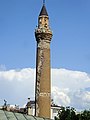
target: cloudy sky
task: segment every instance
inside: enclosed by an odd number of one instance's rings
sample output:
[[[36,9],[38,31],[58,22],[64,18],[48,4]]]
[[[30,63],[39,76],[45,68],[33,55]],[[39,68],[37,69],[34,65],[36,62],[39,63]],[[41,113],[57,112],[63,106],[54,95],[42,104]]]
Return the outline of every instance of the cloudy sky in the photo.
[[[49,15],[50,21],[50,25],[53,31],[53,38],[51,44],[51,64],[52,70],[51,74],[52,82],[52,97],[57,105],[62,105],[67,106],[69,105],[81,110],[82,109],[86,109],[90,108],[90,0],[46,0],[46,7]],[[35,62],[36,54],[36,43],[34,35],[34,30],[37,24],[38,17],[42,4],[42,0],[0,0],[0,105],[4,104],[3,103],[3,99],[5,99],[11,104],[18,104],[22,107],[26,102],[28,97],[31,97],[31,99],[35,99],[34,98],[35,71],[36,61]]]

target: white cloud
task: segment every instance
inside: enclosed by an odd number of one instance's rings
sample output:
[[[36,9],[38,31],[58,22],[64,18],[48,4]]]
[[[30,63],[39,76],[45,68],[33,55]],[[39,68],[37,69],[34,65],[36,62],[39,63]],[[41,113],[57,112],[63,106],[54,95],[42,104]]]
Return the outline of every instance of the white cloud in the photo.
[[[83,88],[82,90],[78,90],[76,91],[72,94],[72,98],[70,99],[72,99],[71,104],[73,106],[76,108],[81,110],[82,109],[89,109],[90,107],[90,92],[89,91],[85,91]]]
[[[52,88],[52,96],[54,99],[54,101],[55,103],[60,105],[67,106],[69,105],[74,107],[78,109],[85,109],[90,108],[90,77],[87,73],[78,71],[74,71],[65,69],[53,69],[51,70]],[[32,98],[30,99],[34,99],[35,80],[35,69],[29,68],[24,68],[26,69],[16,70],[0,71],[0,101],[4,100],[2,99],[7,99],[10,104],[18,104],[23,105],[29,96],[30,97]]]
[[[16,70],[2,71],[0,73],[0,78],[11,81],[15,80],[20,81],[32,79],[34,80],[34,69],[28,68],[24,68],[26,69]]]
[[[67,99],[62,100],[64,101],[66,100],[66,103],[63,102],[62,104],[62,101],[59,94],[58,93],[58,98],[57,96],[56,98],[57,94],[56,95],[53,93],[51,94],[54,94],[53,97],[57,105],[57,100],[58,102],[59,100],[58,104],[60,104],[66,106],[66,104],[74,107],[78,109],[85,109],[90,108],[90,95],[88,89],[87,90],[85,89],[90,87],[90,77],[87,73],[78,71],[74,71],[63,69],[52,69],[52,85],[53,87],[57,87],[58,88],[56,92],[56,93],[61,92],[67,96],[68,100]]]
[[[81,89],[85,87],[90,86],[90,81],[89,83],[90,79],[90,78],[87,73],[84,72],[74,71],[63,69],[52,69],[52,82],[53,86],[57,86],[61,88],[69,88],[73,90],[76,90],[81,88]]]
[[[35,69],[27,68],[19,70],[0,71],[0,98],[1,98],[0,102],[4,100],[2,99],[7,99],[7,101],[11,104],[15,104],[13,103],[23,105],[25,101],[26,101],[28,97],[31,97],[33,100],[34,96],[34,88],[35,84],[34,86]]]
[[[56,87],[52,87],[52,96],[54,99],[55,104],[64,106],[68,106],[70,103],[70,99],[69,96],[63,91],[68,91],[66,90],[62,90]]]

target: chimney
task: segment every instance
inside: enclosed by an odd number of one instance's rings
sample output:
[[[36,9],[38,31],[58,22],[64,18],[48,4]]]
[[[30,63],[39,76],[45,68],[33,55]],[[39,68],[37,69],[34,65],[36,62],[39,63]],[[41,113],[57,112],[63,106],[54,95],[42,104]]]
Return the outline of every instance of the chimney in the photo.
[[[32,111],[30,99],[29,97],[28,100],[26,107],[27,105],[27,113],[28,115],[32,115]]]

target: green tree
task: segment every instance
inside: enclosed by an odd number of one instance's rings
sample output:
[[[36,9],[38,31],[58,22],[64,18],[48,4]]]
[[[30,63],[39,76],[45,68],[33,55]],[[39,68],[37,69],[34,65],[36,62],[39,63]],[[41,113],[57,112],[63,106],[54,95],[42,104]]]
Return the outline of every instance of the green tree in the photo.
[[[54,120],[79,120],[78,116],[76,114],[76,110],[73,108],[68,107],[64,108],[66,107],[61,107],[61,108],[58,113],[58,116],[54,118],[56,119]]]
[[[90,120],[90,110],[84,110],[80,115],[80,120]]]
[[[76,110],[73,108],[68,107],[64,108],[66,107],[61,107],[61,108],[58,113],[57,117],[55,117],[55,120],[90,120],[90,110],[85,110],[80,113],[77,114]]]

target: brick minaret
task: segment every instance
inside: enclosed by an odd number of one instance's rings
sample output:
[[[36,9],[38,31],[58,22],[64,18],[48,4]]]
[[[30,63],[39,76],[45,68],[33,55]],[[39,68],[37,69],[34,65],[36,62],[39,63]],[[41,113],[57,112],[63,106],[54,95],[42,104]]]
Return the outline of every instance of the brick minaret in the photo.
[[[49,19],[48,14],[46,10],[45,4],[43,4],[41,11],[38,18],[38,26],[35,31],[35,35],[37,43],[37,48],[36,65],[36,79],[35,96],[35,115],[41,117],[50,118],[51,104],[51,81],[50,68],[51,70],[50,65],[50,44],[52,36],[52,32],[49,26]]]

